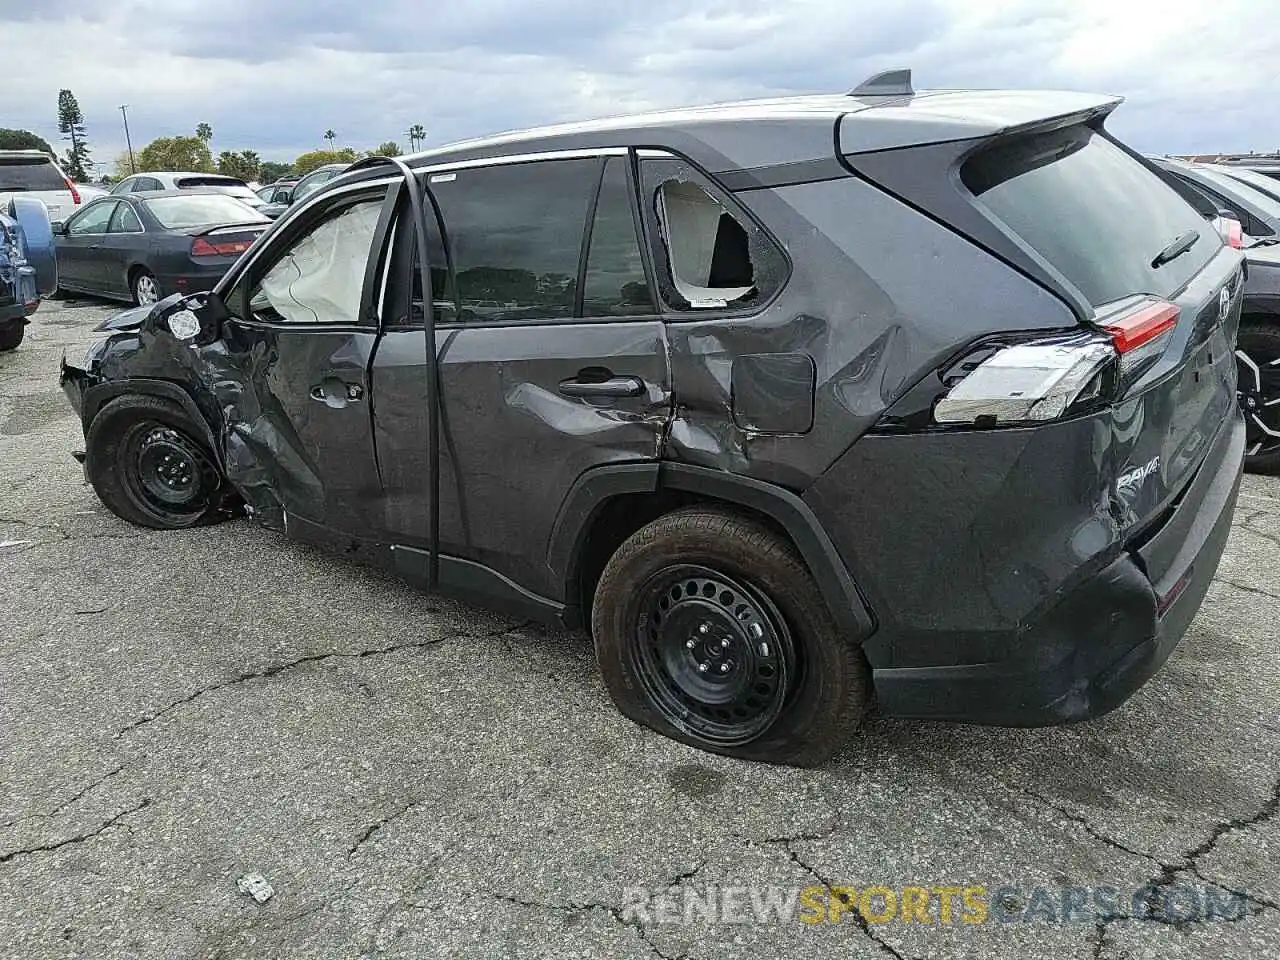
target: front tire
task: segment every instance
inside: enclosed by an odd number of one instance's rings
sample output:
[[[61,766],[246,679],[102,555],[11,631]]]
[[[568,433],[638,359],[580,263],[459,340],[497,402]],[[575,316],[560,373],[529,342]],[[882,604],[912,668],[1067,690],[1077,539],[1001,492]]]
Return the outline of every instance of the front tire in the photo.
[[[21,321],[17,321],[0,326],[0,352],[12,351],[18,347],[24,339],[26,324]]]
[[[667,514],[633,534],[610,559],[597,586],[592,616],[595,650],[604,682],[619,709],[629,718],[677,740],[705,750],[747,760],[802,766],[820,764],[842,746],[860,723],[869,702],[868,668],[858,644],[840,632],[804,563],[787,540],[761,522],[714,508],[690,507]]]
[[[103,504],[119,517],[137,525],[154,529],[182,529],[221,520],[227,487],[210,452],[197,437],[201,434],[179,405],[165,399],[143,395],[126,395],[110,401],[92,420],[86,438],[86,464],[88,477]]]
[[[1239,331],[1236,350],[1239,401],[1246,420],[1246,470],[1259,473],[1280,473],[1280,322],[1245,320]]]

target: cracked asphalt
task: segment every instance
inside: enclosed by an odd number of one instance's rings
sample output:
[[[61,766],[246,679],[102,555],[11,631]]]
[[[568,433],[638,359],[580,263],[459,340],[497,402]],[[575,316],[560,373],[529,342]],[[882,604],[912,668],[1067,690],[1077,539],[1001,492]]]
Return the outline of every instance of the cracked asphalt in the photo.
[[[428,595],[241,521],[176,534],[140,531],[103,509],[70,456],[83,440],[55,380],[61,351],[78,360],[111,305],[73,301],[43,305],[19,351],[0,355],[0,934],[4,955],[31,958],[527,957],[656,958],[1249,958],[1280,958],[1280,478],[1246,477],[1228,550],[1201,614],[1163,672],[1122,709],[1094,723],[1021,732],[873,719],[836,761],[811,772],[749,765],[698,753],[633,726],[614,711],[597,677],[589,642]],[[1016,917],[1038,888],[1109,887],[1121,891],[1118,910],[998,923],[944,922],[936,900],[928,923],[869,922],[853,910],[838,923],[672,921],[627,909],[624,888],[639,886],[674,899],[732,889],[944,885],[1018,888],[1001,901]],[[1146,887],[1241,893],[1234,919],[1133,914],[1129,893]],[[264,906],[236,891],[237,877],[261,871],[276,891]]]

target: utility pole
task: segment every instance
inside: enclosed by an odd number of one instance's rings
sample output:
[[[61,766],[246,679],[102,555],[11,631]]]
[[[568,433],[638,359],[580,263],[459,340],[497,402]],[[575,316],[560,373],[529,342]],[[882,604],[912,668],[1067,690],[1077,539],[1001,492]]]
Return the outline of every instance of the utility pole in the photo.
[[[125,133],[129,156],[131,174],[137,173],[136,168],[127,119],[127,104],[119,107],[123,117]]]

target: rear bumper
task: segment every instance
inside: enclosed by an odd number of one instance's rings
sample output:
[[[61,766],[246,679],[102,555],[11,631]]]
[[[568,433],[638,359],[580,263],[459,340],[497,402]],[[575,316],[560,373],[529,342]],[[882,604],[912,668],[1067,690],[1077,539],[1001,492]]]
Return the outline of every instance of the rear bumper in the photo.
[[[236,258],[225,258],[227,262],[223,263],[223,258],[214,258],[217,262],[206,269],[193,269],[175,273],[163,273],[156,275],[162,298],[175,293],[186,294],[211,291],[224,274],[227,268],[234,263]]]
[[[1120,705],[1159,670],[1182,638],[1200,606],[1218,566],[1229,533],[1241,477],[1245,445],[1245,427],[1238,412],[1232,413],[1181,501],[1157,533],[1073,589],[1039,621],[1023,628],[1015,655],[995,662],[874,669],[874,684],[882,713],[897,717],[948,720],[1006,726],[1039,726],[1084,720],[1104,714]],[[1146,576],[1144,558],[1161,557],[1165,573],[1154,583]]]

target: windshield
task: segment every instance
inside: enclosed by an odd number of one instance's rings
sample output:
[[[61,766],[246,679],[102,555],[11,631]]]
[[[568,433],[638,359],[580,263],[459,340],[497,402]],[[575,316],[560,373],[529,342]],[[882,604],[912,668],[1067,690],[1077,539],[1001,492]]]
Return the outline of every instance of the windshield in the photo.
[[[1196,166],[1195,171],[1212,183],[1220,187],[1222,191],[1237,197],[1239,201],[1253,205],[1266,216],[1280,221],[1280,200],[1256,187],[1237,178],[1236,171],[1228,173],[1219,169],[1202,166]],[[1280,182],[1271,181],[1276,187],[1280,188]]]
[[[146,207],[162,226],[172,229],[221,223],[267,222],[267,219],[238,199],[220,194],[195,194],[187,196],[175,196],[156,198],[145,201]]]
[[[1078,288],[1094,307],[1135,294],[1171,297],[1216,254],[1223,242],[1213,227],[1157,175],[1102,134],[1084,125],[1020,137],[980,152],[962,167],[962,181],[987,209]],[[1160,255],[1187,234],[1194,234],[1183,254],[1163,261]]]
[[[47,191],[51,190],[64,191],[68,188],[61,175],[51,161],[45,158],[0,158],[0,191]]]

